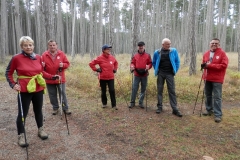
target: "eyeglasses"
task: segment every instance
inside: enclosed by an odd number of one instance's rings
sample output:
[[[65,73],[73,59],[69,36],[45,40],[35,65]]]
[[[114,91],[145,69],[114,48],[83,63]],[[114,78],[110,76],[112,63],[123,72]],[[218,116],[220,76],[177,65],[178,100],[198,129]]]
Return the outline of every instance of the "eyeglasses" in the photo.
[[[220,44],[218,43],[210,43],[214,45]]]

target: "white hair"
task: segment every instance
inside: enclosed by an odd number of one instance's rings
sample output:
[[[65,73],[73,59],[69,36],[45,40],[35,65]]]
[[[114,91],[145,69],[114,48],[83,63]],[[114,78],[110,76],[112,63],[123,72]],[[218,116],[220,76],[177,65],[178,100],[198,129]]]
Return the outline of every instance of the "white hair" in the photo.
[[[166,42],[170,42],[171,43],[170,39],[166,38],[165,37],[162,41],[162,45],[163,44]]]
[[[23,43],[27,42],[28,41],[32,43],[34,46],[34,42],[31,37],[27,36],[22,36],[19,41],[19,44],[22,48]]]

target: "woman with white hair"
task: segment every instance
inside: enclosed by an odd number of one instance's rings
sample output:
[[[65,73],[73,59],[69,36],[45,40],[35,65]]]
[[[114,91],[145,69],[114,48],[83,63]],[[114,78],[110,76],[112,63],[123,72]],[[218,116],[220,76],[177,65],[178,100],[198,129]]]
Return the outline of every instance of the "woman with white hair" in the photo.
[[[34,42],[29,36],[24,36],[20,38],[19,44],[23,52],[17,54],[13,56],[8,65],[6,69],[5,75],[8,82],[11,88],[18,92],[18,114],[16,122],[18,134],[18,144],[22,147],[27,147],[28,145],[24,137],[25,132],[24,128],[25,122],[24,120],[27,116],[29,109],[31,101],[33,105],[33,110],[35,115],[35,119],[37,124],[38,130],[38,136],[43,140],[48,138],[48,136],[45,132],[43,128],[43,116],[42,112],[43,100],[43,96],[44,90],[46,86],[45,79],[44,81],[43,76],[46,78],[52,78],[56,75],[51,75],[43,72],[43,69],[40,55],[33,53],[34,47]],[[14,80],[13,74],[15,70],[17,74],[17,80]]]

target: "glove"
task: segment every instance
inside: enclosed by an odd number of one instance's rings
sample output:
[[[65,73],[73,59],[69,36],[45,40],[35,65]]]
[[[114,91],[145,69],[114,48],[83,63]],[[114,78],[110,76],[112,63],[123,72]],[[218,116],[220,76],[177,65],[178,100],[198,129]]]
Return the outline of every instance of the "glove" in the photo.
[[[118,70],[113,70],[113,73],[116,73],[117,71]]]
[[[59,75],[54,75],[53,77],[52,75],[52,80],[56,80],[61,78],[60,77]]]
[[[207,63],[202,63],[201,66],[201,70],[205,68]]]
[[[100,72],[102,72],[101,68],[97,68],[96,72],[102,73]]]

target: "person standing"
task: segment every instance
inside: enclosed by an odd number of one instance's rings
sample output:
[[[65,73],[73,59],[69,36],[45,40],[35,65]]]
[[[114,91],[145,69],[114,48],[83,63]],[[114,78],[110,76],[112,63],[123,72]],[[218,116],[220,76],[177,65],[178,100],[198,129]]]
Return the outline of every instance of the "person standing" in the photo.
[[[30,104],[32,101],[35,119],[38,129],[38,136],[43,140],[48,139],[48,134],[44,131],[43,124],[43,115],[42,111],[43,101],[44,88],[46,87],[46,83],[44,78],[56,78],[56,76],[45,73],[42,66],[41,59],[40,55],[34,53],[34,41],[28,36],[24,36],[20,38],[19,44],[23,52],[17,54],[13,56],[8,65],[6,69],[5,75],[8,82],[11,88],[18,92],[18,113],[16,122],[18,135],[18,142],[19,146],[23,147],[27,147],[28,145],[25,140],[24,135],[23,117],[25,121],[29,110]],[[13,74],[15,70],[17,74],[17,80],[14,80]],[[22,118],[21,109],[23,112],[23,116]]]
[[[203,78],[205,82],[205,102],[206,112],[202,112],[204,116],[210,116],[214,113],[215,117],[214,119],[217,123],[221,122],[222,118],[222,109],[221,111],[222,105],[222,84],[223,84],[226,71],[228,64],[228,58],[226,54],[220,47],[220,40],[217,38],[215,38],[211,40],[210,45],[210,50],[206,51],[203,56],[201,67],[202,68],[204,69]]]
[[[148,70],[152,68],[152,62],[150,54],[146,53],[145,50],[145,43],[141,41],[141,42],[138,43],[138,53],[134,54],[131,61],[130,68],[131,72],[134,72],[134,80],[132,85],[132,89],[131,100],[129,108],[131,108],[135,106],[135,101],[137,92],[139,87],[139,83],[141,83],[141,92],[139,98],[139,106],[140,108],[144,108],[143,101],[144,101],[145,93],[147,85],[148,75],[149,75]]]
[[[59,99],[63,98],[62,99],[62,105],[60,109],[61,109],[68,115],[72,114],[71,113],[69,109],[69,107],[66,95],[66,84],[65,71],[70,65],[70,64],[64,52],[60,50],[58,50],[57,42],[53,40],[49,40],[48,43],[48,50],[46,51],[42,54],[42,58],[44,70],[45,71],[50,74],[56,74],[60,76],[60,79],[46,79],[47,87],[49,95],[50,102],[53,108],[53,110],[52,114],[55,115],[58,113],[59,109],[59,104],[57,94],[59,94]]]
[[[180,65],[180,60],[176,48],[171,48],[171,42],[168,38],[164,38],[162,41],[162,48],[159,49],[154,52],[153,61],[154,72],[155,76],[159,76],[157,78],[157,90],[158,94],[157,99],[158,97],[157,109],[156,113],[158,114],[162,112],[162,108],[163,94],[162,96],[165,81],[166,80],[169,97],[170,103],[172,110],[172,114],[173,114],[179,117],[182,117],[182,115],[178,109],[177,106],[177,102],[175,90],[175,86],[174,77],[179,69]]]
[[[108,86],[111,101],[111,105],[113,109],[117,110],[116,103],[115,91],[114,84],[114,73],[116,73],[118,68],[118,63],[114,56],[113,57],[110,53],[112,47],[106,44],[102,46],[102,54],[97,57],[89,63],[90,68],[94,71],[98,72],[99,76],[100,85],[101,89],[101,96],[102,104],[102,108],[106,108],[107,104],[106,87]],[[96,68],[96,65],[98,65],[98,68]]]

